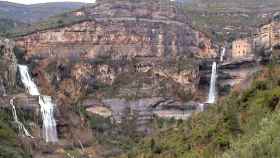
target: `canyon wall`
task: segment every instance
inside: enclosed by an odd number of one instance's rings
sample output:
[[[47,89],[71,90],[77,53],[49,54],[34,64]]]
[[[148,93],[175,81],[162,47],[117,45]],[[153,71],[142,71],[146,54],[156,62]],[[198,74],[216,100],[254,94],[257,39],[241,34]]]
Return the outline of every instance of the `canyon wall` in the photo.
[[[17,60],[15,55],[14,52],[15,43],[13,41],[6,39],[0,39],[0,82],[0,96],[5,95],[13,90],[14,87],[15,89],[16,84],[16,80],[17,64]]]
[[[81,9],[76,12],[71,12],[76,16],[88,16],[87,20],[61,27],[33,32],[17,38],[16,41],[18,47],[24,48],[25,52],[25,59],[35,63],[33,74],[37,76],[38,81],[46,91],[51,91],[50,93],[60,92],[66,96],[72,96],[81,95],[82,91],[87,95],[94,89],[96,92],[96,85],[100,82],[115,88],[118,97],[122,97],[133,94],[138,95],[139,93],[143,97],[163,95],[174,95],[176,90],[181,91],[189,95],[194,94],[199,80],[199,68],[195,58],[208,58],[217,56],[212,46],[211,40],[207,38],[204,34],[191,27],[189,19],[180,9],[176,8],[175,3],[158,1],[130,1],[126,0],[112,1],[105,0],[103,1],[98,1],[94,6]],[[67,86],[70,82],[72,86]],[[186,94],[178,94],[183,96]]]

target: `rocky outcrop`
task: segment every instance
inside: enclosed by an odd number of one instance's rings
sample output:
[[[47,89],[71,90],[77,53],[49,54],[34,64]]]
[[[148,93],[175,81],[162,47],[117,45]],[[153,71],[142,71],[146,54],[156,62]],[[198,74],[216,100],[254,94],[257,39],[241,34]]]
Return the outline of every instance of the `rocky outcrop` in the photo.
[[[233,86],[238,84],[247,79],[253,75],[258,71],[262,69],[261,68],[262,66],[256,61],[254,57],[247,57],[249,58],[238,59],[240,60],[235,60],[221,64],[219,67],[220,72],[219,79],[220,80],[219,85],[222,87],[226,85],[229,85],[233,87]]]
[[[210,48],[211,44],[209,40],[204,40],[205,37],[199,38],[201,33],[195,31],[186,24],[179,25],[175,24],[167,24],[151,20],[152,21],[138,21],[136,18],[128,21],[124,20],[117,20],[111,19],[109,24],[108,20],[102,21],[87,21],[67,27],[35,33],[18,39],[17,41],[18,45],[26,48],[28,56],[44,57],[55,56],[62,58],[66,57],[71,58],[95,58],[99,56],[111,56],[115,59],[142,57],[175,57],[179,55],[187,55],[194,54],[198,56],[209,57],[215,56],[214,51]]]
[[[88,112],[96,114],[104,117],[108,117],[108,115],[103,115],[110,113],[113,120],[117,123],[121,123],[127,120],[129,115],[134,116],[134,120],[138,131],[150,131],[149,125],[154,118],[155,117],[170,118],[170,116],[180,119],[185,119],[189,117],[193,112],[200,110],[199,104],[194,102],[182,102],[181,100],[177,100],[173,98],[155,97],[150,97],[148,98],[144,98],[132,100],[128,100],[121,98],[113,98],[107,99],[97,100],[93,98],[88,98],[82,103],[88,110]],[[103,112],[101,112],[97,109],[103,109]]]
[[[14,52],[15,43],[13,41],[6,39],[0,39],[0,95],[5,95],[13,90],[14,87],[15,89],[16,84],[16,80],[17,64],[17,60],[15,55]]]
[[[195,30],[190,26],[188,18],[172,4],[161,4],[161,1],[145,1],[133,2],[125,0],[126,1],[101,1],[94,6],[83,10],[84,14],[90,17],[90,20],[60,28],[36,32],[29,35],[24,36],[17,39],[17,44],[25,48],[28,56],[37,56],[44,57],[48,56],[71,57],[76,57],[93,58],[97,56],[111,56],[115,59],[138,57],[157,57],[176,56],[182,54],[200,54],[204,56],[214,56],[215,54],[211,47],[211,42],[201,33]]]
[[[253,77],[255,73],[261,70],[264,63],[266,59],[262,57],[259,61],[255,56],[250,56],[246,57],[237,59],[229,60],[225,62],[221,63],[218,64],[218,80],[217,85],[219,96],[223,96],[227,95],[230,91],[231,88],[234,88],[242,83],[246,82],[248,80]],[[205,95],[208,91],[208,89],[210,84],[211,72],[211,62],[204,62],[204,64],[200,66],[200,74],[199,93],[204,93]]]
[[[22,94],[18,94],[20,95],[6,96],[0,97],[0,108],[10,108],[11,110],[10,100],[13,99],[14,99],[14,105],[17,107],[15,108],[21,109],[25,111],[38,111],[40,106],[39,105],[38,100],[38,96],[29,96]]]

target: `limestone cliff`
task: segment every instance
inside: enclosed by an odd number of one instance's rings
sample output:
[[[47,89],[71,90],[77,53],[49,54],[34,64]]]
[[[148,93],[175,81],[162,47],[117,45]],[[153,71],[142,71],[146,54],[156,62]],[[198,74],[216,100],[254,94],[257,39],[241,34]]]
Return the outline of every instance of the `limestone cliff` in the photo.
[[[10,92],[15,87],[16,83],[17,62],[16,55],[15,57],[14,51],[15,43],[7,39],[0,39],[0,81],[0,95],[6,95],[6,93]]]
[[[103,55],[108,54],[118,58],[124,57],[147,56],[163,57],[194,53],[198,54],[202,53],[210,57],[215,55],[214,51],[210,49],[212,45],[207,38],[201,33],[193,29],[189,23],[188,17],[184,15],[180,9],[177,9],[173,3],[163,4],[159,1],[150,1],[132,2],[125,0],[117,1],[99,1],[95,6],[83,9],[77,12],[82,12],[84,16],[89,16],[89,19],[79,23],[55,29],[40,31],[18,38],[17,41],[18,45],[26,47],[28,55],[47,56],[53,55],[62,56],[71,56],[95,57],[98,55]]]
[[[43,84],[46,89],[51,89],[55,92],[61,91],[65,95],[77,95],[81,93],[83,88],[90,89],[95,86],[98,81],[108,85],[116,85],[119,95],[138,93],[141,89],[147,93],[155,92],[155,95],[171,95],[168,89],[178,87],[183,87],[184,92],[194,93],[199,79],[197,63],[194,62],[193,57],[215,57],[216,55],[212,48],[211,41],[203,34],[193,29],[189,23],[189,19],[181,10],[177,8],[173,2],[153,1],[149,0],[139,1],[118,0],[118,1],[103,0],[97,2],[94,6],[81,9],[74,13],[75,16],[87,16],[87,20],[77,23],[61,27],[39,31],[16,38],[17,46],[24,48],[26,52],[25,56],[27,60],[39,59],[34,73],[38,75],[39,82]],[[175,63],[183,61],[185,65],[192,65],[192,67],[182,66]],[[51,83],[59,83],[55,88],[47,88],[54,84]],[[69,84],[74,86],[71,91],[69,86],[62,87]],[[55,71],[45,71],[52,69]],[[139,86],[139,80],[142,80]],[[134,75],[134,79],[130,77]],[[128,76],[124,80],[124,76]],[[165,86],[166,90],[162,89]],[[150,94],[142,95],[149,96]]]

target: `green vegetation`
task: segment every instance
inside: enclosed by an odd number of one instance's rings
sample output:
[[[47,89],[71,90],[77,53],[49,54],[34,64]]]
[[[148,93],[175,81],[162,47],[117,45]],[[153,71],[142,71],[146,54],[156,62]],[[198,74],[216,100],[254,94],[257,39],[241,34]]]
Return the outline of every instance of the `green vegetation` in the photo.
[[[37,30],[41,30],[48,27],[52,29],[54,25],[59,26],[65,24],[62,19],[65,18],[65,12],[69,12],[73,10],[77,9],[85,5],[84,3],[67,2],[47,3],[43,4],[25,5],[1,1],[0,4],[0,36],[12,37],[32,32]],[[61,16],[54,16],[61,13]],[[57,17],[61,17],[58,20]],[[42,20],[44,22],[38,22]],[[52,17],[49,19],[47,18]]]
[[[192,24],[195,28],[204,32],[210,37],[216,41],[219,42],[231,41],[237,38],[250,36],[250,33],[254,32],[257,26],[263,23],[267,22],[272,18],[273,14],[267,14],[268,11],[271,11],[272,13],[280,8],[279,2],[276,0],[269,0],[265,1],[257,0],[233,0],[226,0],[222,1],[218,0],[191,0],[191,2],[188,2],[182,5],[182,7],[186,13],[192,20]]]
[[[223,100],[218,105],[212,106],[205,112],[196,114],[189,120],[178,123],[167,128],[158,128],[156,132],[151,136],[145,139],[135,148],[121,157],[130,158],[193,158],[197,157],[210,158],[218,157],[223,158],[261,158],[280,157],[280,153],[278,149],[280,142],[279,140],[280,118],[279,112],[280,108],[280,74],[279,65],[271,66],[257,76],[251,88],[241,93],[237,92],[232,92],[230,96]]]
[[[114,122],[111,117],[105,118],[99,115],[86,112],[85,107],[81,106],[80,104],[76,104],[73,110],[79,115],[87,120],[88,127],[92,129],[94,138],[94,145],[102,145],[105,149],[103,155],[108,158],[112,158],[126,151],[132,150],[132,147],[136,145],[139,141],[144,136],[142,132],[137,131],[137,124],[136,122],[138,115],[130,113],[130,108],[125,109],[127,114],[126,116],[120,116],[120,122]]]
[[[34,23],[31,24],[26,27],[18,27],[9,31],[5,32],[7,33],[3,35],[7,37],[15,37],[24,35],[36,32],[41,31],[48,29],[53,29],[63,27],[77,23],[87,20],[88,20],[88,17],[86,16],[82,16],[78,17],[72,14],[74,12],[69,12],[48,18],[48,20],[46,20]]]
[[[114,60],[109,56],[103,55],[105,56],[99,56],[95,59],[87,62],[91,64],[109,65],[115,70],[120,67],[124,67],[128,68],[127,72],[124,72],[115,76],[114,82],[111,84],[106,83],[96,80],[95,81],[94,85],[93,85],[87,89],[87,94],[101,94],[105,98],[123,98],[127,100],[132,100],[154,96],[170,96],[172,95],[186,101],[192,99],[192,92],[188,89],[180,84],[176,82],[171,78],[172,74],[188,72],[195,70],[197,70],[198,64],[197,59],[193,57],[186,57],[180,56],[176,58],[168,58],[164,61],[158,64],[157,70],[152,70],[147,67],[146,71],[138,71],[137,66],[141,67],[142,61],[135,58],[130,61],[125,59],[121,60]],[[157,74],[157,71],[161,72],[167,76]],[[161,79],[156,79],[158,77]]]
[[[224,40],[228,41],[232,41],[237,38],[250,36],[250,34],[251,30],[261,23],[263,23],[264,20],[250,13],[245,16],[238,14],[234,16],[235,15],[227,15],[216,13],[218,14],[211,13],[204,15],[200,12],[195,12],[189,11],[189,14],[192,18],[193,25],[196,29],[200,30],[205,33],[215,41],[224,42]],[[230,21],[227,19],[231,19]]]
[[[1,19],[0,17],[0,36],[4,36],[5,35],[9,36],[9,32],[12,32],[14,29],[22,27],[26,27],[27,25],[27,24],[20,22],[9,19],[3,18]]]
[[[72,10],[77,9],[85,5],[84,3],[67,2],[49,3],[26,5],[15,3],[8,2],[4,1],[0,1],[0,18],[5,18],[24,23],[30,23],[45,19],[51,16],[63,13],[64,12]]]
[[[23,149],[19,146],[17,137],[16,132],[11,123],[12,118],[10,116],[12,115],[3,110],[1,110],[0,113],[0,158],[30,158],[30,155],[26,154]]]

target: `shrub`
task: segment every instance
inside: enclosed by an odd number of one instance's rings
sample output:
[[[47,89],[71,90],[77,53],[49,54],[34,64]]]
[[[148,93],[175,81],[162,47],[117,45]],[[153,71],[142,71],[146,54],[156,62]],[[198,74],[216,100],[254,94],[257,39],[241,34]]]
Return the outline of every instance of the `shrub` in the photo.
[[[89,117],[90,128],[91,127],[93,129],[98,131],[99,132],[103,132],[110,129],[112,125],[111,126],[111,122],[109,118],[105,118],[101,116],[97,115],[92,115],[87,117]]]

